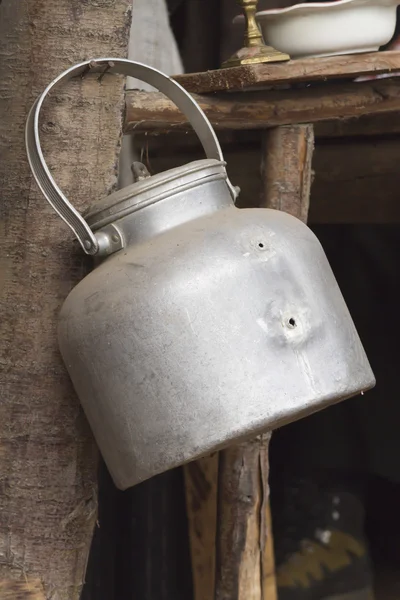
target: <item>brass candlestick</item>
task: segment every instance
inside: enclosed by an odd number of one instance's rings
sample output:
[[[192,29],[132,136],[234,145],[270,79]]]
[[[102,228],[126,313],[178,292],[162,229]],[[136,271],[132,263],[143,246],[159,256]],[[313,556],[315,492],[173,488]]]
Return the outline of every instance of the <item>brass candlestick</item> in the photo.
[[[265,45],[259,28],[255,16],[257,9],[258,0],[236,0],[243,11],[246,23],[245,28],[244,47],[238,51],[221,66],[224,68],[244,65],[286,61],[290,60],[290,56],[277,50],[270,46]]]

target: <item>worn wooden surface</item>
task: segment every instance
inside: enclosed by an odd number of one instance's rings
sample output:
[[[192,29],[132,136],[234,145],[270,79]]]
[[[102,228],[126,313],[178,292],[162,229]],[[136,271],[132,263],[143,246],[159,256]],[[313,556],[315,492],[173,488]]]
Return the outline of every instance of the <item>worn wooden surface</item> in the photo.
[[[278,63],[254,65],[249,65],[200,73],[192,73],[176,76],[175,79],[185,87],[188,91],[201,94],[228,90],[235,91],[261,86],[326,80],[333,79],[354,78],[361,75],[400,71],[400,50],[383,52],[363,54],[348,56],[337,56],[321,58],[308,58],[295,60],[285,63]]]
[[[275,567],[274,545],[273,536],[273,524],[270,505],[269,501],[265,508],[264,516],[265,520],[265,528],[267,535],[263,551],[262,558],[263,595],[261,600],[276,600],[278,592],[277,587]],[[269,457],[267,457],[268,463],[269,466]],[[268,496],[269,494],[269,488],[268,490]]]
[[[40,579],[33,579],[25,581],[16,581],[11,579],[9,580],[2,580],[0,583],[0,596],[1,600],[46,600],[46,598],[42,584]]]
[[[269,520],[268,495],[268,447],[270,434],[266,434],[251,441],[233,446],[221,452],[219,464],[217,555],[216,590],[215,600],[274,600],[276,596],[271,532]]]
[[[216,537],[217,521],[218,454],[216,453],[212,455],[190,463],[184,466],[186,499],[189,527],[189,534],[191,553],[193,585],[193,600],[212,600],[214,595],[215,583]]]
[[[281,127],[264,132],[261,172],[264,192],[261,206],[281,210],[307,222],[310,205],[310,198],[312,182],[312,172],[314,148],[314,137],[313,126],[309,124],[286,127]]]
[[[400,109],[399,111],[339,119],[317,122],[314,126],[315,139],[319,141],[336,138],[362,138],[382,136],[397,136],[400,132]],[[173,130],[160,135],[147,136],[144,132],[136,133],[135,139],[137,143],[147,150],[162,152],[166,144],[179,151],[184,147],[191,151],[199,146],[199,141],[193,131],[182,132]],[[225,130],[219,129],[218,138],[221,144],[226,147],[251,143],[258,143],[262,138],[263,130]]]
[[[356,117],[386,113],[395,113],[400,111],[400,78],[362,83],[329,83],[313,87],[295,90],[265,91],[249,92],[244,96],[240,93],[230,94],[222,93],[209,96],[193,95],[216,129],[262,129],[280,125],[327,121],[334,119]],[[132,91],[127,94],[126,115],[124,129],[127,134],[136,131],[158,132],[179,129],[188,129],[188,123],[180,111],[161,93]]]
[[[126,55],[130,16],[128,0],[116,2],[83,2],[79,0],[3,0],[0,9],[0,167],[1,194],[0,237],[0,389],[0,597],[48,600],[77,600],[81,591],[96,513],[96,474],[97,450],[60,358],[57,346],[56,323],[60,305],[70,290],[85,274],[87,266],[68,229],[47,204],[34,183],[27,162],[24,143],[24,129],[27,113],[35,97],[58,73],[72,64],[94,55]],[[57,91],[45,114],[41,126],[45,154],[58,182],[79,210],[112,188],[116,182],[116,169],[123,103],[123,82],[106,76],[100,85],[95,79],[71,82],[67,92]]]
[[[262,166],[264,190],[262,206],[272,208],[286,212],[306,222],[308,215],[310,199],[312,168],[312,160],[314,149],[314,133],[312,125],[297,125],[274,128],[265,133],[264,137],[263,162]]]

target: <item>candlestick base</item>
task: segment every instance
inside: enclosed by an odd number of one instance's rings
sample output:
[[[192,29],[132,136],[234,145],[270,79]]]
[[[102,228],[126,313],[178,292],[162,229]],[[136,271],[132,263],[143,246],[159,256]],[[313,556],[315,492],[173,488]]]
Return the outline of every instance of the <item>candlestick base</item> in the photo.
[[[222,64],[222,68],[226,68],[245,65],[268,63],[288,61],[290,60],[290,56],[277,50],[270,46],[260,45],[259,46],[247,47],[242,48]]]
[[[290,56],[277,50],[270,46],[266,46],[256,20],[256,15],[258,0],[236,0],[242,10],[245,22],[244,47],[237,52],[222,65],[223,68],[255,64],[289,61]]]

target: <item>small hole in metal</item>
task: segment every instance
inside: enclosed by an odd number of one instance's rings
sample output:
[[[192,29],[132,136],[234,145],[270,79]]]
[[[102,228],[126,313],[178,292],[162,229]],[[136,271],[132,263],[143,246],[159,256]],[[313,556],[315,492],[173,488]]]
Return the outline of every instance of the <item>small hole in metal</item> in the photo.
[[[291,328],[295,328],[296,326],[296,322],[294,318],[290,318],[288,321],[288,323]]]
[[[264,248],[264,244],[261,242],[258,244],[259,248],[263,249]]]

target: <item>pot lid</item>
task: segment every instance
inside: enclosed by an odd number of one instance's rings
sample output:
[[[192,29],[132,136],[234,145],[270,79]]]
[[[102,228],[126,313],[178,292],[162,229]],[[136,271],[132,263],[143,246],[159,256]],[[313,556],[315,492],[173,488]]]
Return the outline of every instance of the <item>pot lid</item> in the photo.
[[[119,190],[100,200],[90,207],[84,216],[88,223],[94,231],[129,214],[175,194],[202,184],[211,179],[228,179],[225,167],[226,163],[215,159],[204,159],[189,163],[183,166],[171,169],[136,182]]]

